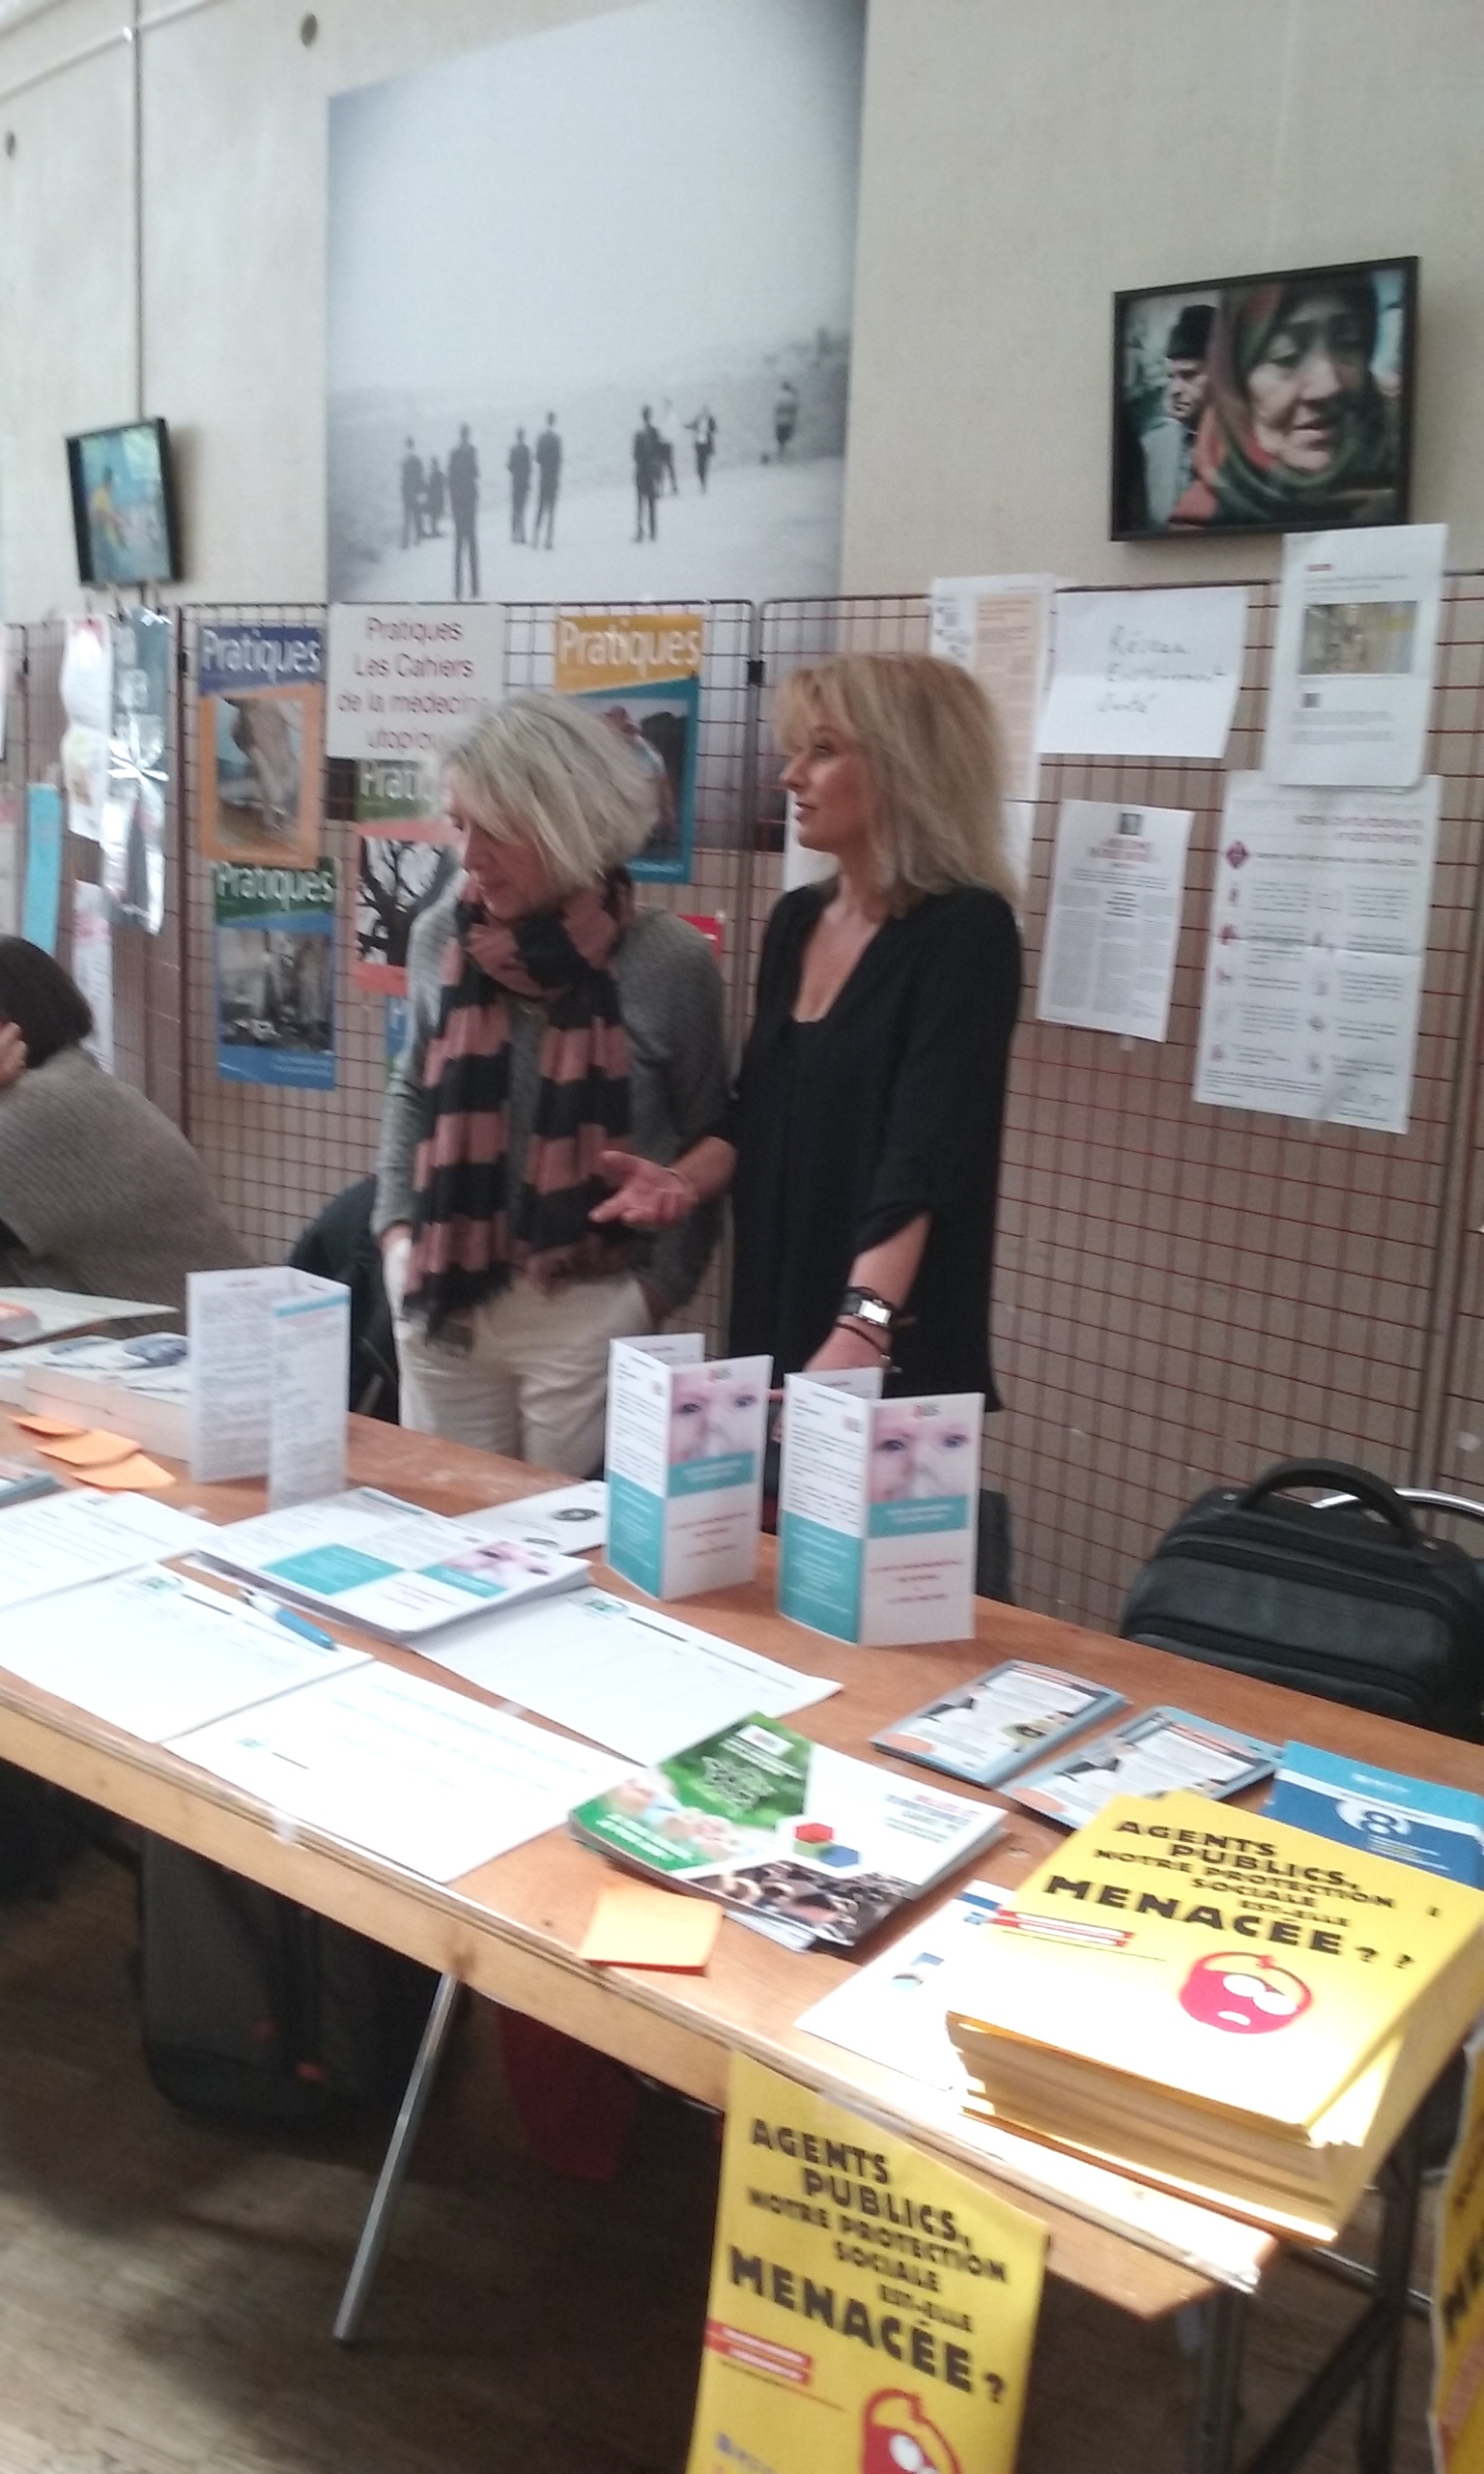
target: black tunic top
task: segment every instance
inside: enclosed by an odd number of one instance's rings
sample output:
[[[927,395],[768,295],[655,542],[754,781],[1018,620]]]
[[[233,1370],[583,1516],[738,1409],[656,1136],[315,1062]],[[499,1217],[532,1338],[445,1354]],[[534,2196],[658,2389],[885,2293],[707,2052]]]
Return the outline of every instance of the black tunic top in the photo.
[[[1020,993],[1020,942],[1011,906],[991,890],[965,886],[883,922],[823,1019],[807,1024],[793,1021],[805,945],[832,890],[815,884],[785,895],[771,914],[760,960],[756,1016],[723,1133],[739,1152],[733,1187],[735,1262],[729,1344],[732,1354],[771,1353],[779,1374],[801,1369],[830,1333],[854,1258],[926,1212],[932,1223],[906,1310],[916,1319],[893,1342],[899,1372],[889,1388],[906,1393],[982,1390],[997,1407],[987,1345],[990,1269],[1007,1062]]]

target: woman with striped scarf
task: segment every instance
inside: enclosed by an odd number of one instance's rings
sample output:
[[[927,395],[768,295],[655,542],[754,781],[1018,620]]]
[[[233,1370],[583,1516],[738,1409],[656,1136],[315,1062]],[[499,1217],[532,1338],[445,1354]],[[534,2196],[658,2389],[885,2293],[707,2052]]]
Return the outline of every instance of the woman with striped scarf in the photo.
[[[375,1220],[396,1328],[404,1424],[585,1477],[601,1462],[609,1340],[653,1331],[692,1294],[715,1241],[715,1211],[688,1244],[595,1226],[589,1214],[610,1190],[596,1164],[611,1145],[665,1163],[697,1139],[724,1102],[727,1075],[720,978],[703,937],[669,913],[637,910],[626,864],[653,827],[653,786],[614,733],[583,705],[532,691],[485,715],[449,752],[444,762],[445,810],[461,840],[462,872],[414,925],[409,950],[410,1028],[385,1099]]]

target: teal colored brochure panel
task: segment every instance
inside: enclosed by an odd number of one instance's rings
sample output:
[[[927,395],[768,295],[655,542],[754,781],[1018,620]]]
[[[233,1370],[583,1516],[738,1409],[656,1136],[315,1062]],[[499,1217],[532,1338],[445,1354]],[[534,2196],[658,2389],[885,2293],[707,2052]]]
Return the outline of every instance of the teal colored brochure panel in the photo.
[[[859,1637],[863,1572],[863,1550],[861,1540],[796,1513],[785,1512],[780,1519],[779,1609],[788,1618],[838,1638],[853,1642]]]
[[[616,1473],[609,1476],[609,1562],[614,1570],[655,1597],[663,1596],[664,1570],[665,1508],[663,1499]]]

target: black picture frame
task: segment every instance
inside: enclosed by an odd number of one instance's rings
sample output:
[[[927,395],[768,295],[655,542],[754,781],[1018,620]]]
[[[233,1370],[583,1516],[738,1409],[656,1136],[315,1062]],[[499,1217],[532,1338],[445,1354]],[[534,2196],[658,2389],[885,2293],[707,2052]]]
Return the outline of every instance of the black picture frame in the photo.
[[[168,426],[162,417],[117,424],[68,437],[67,447],[74,535],[80,582],[100,588],[180,581],[183,573],[178,511]],[[130,485],[106,511],[112,529],[106,533],[94,501],[100,484],[95,474],[131,469]]]
[[[1110,440],[1110,536],[1114,541],[1192,540],[1399,523],[1410,521],[1419,272],[1415,254],[1123,289],[1113,296]],[[1262,362],[1254,360],[1242,373],[1238,345],[1257,307],[1251,296],[1276,290],[1269,340],[1301,336],[1307,323],[1298,316],[1302,294],[1340,289],[1351,298],[1330,324],[1336,366],[1345,353],[1344,329],[1362,324],[1363,373],[1356,387],[1339,390],[1355,407],[1338,449],[1350,467],[1327,493],[1314,457],[1324,450],[1320,425],[1311,421],[1305,469],[1286,469],[1282,454],[1265,454],[1247,385]],[[1167,392],[1154,415],[1156,366],[1163,358],[1168,389],[1193,370],[1179,417]],[[1193,386],[1205,388],[1194,419],[1185,411]],[[1188,347],[1184,353],[1159,352],[1160,333]]]

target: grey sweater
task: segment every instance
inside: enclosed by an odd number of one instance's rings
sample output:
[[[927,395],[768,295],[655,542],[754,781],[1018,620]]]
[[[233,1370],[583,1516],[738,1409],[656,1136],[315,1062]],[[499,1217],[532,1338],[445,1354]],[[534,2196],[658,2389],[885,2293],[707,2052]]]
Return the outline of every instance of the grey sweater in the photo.
[[[630,1050],[632,1140],[639,1153],[663,1163],[672,1161],[703,1135],[724,1108],[728,1084],[721,981],[708,946],[699,932],[667,912],[638,911],[614,956],[613,972]],[[438,1029],[442,954],[453,928],[457,879],[414,924],[408,949],[409,1020],[406,1045],[389,1077],[384,1107],[373,1232],[413,1218],[413,1166],[416,1147],[428,1129],[430,1096],[421,1082],[426,1047]],[[685,1305],[699,1283],[716,1240],[721,1207],[712,1203],[649,1242],[641,1268],[673,1311]],[[507,1158],[512,1185],[521,1175],[539,1087],[539,1050],[545,1017],[540,1005],[512,997]]]
[[[243,1267],[251,1261],[214,1200],[200,1161],[183,1135],[142,1094],[106,1074],[81,1046],[61,1050],[0,1093],[0,1280],[185,1307],[186,1275],[194,1271]]]

